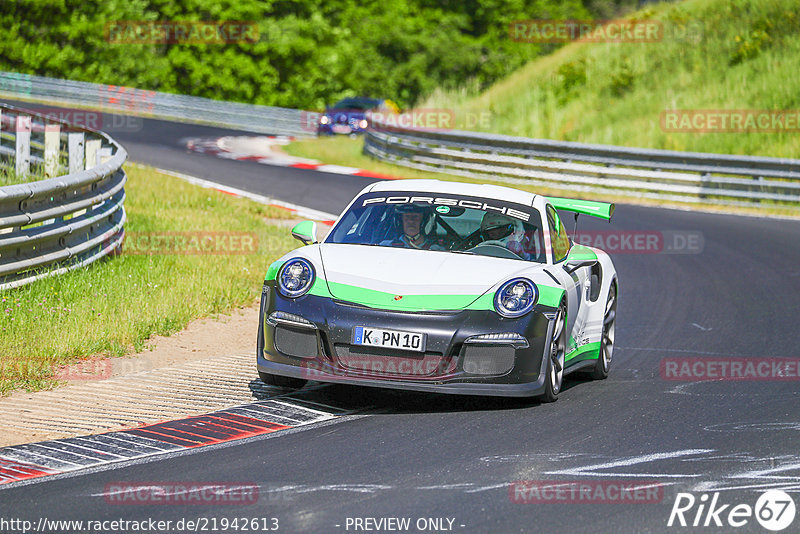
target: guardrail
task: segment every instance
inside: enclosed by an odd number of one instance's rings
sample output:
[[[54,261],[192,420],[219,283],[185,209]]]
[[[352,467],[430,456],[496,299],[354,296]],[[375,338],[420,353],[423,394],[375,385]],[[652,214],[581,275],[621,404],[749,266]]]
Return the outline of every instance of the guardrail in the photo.
[[[45,100],[49,103],[75,105],[123,113],[186,121],[244,130],[259,133],[287,135],[297,137],[316,136],[316,118],[319,114],[292,109],[221,101],[206,98],[166,93],[126,87],[57,79],[32,75],[0,71],[0,95],[10,98]]]
[[[57,275],[89,264],[116,250],[124,238],[125,211],[124,206],[126,175],[122,167],[127,157],[126,151],[109,136],[101,132],[72,126],[67,123],[0,103],[0,166],[6,172],[21,177],[29,176],[32,164],[36,171],[51,178],[0,187],[0,291],[24,285],[45,277]]]
[[[758,207],[781,207],[800,208],[800,160],[642,149],[545,140],[463,131],[434,131],[399,127],[374,120],[365,137],[364,153],[381,160],[412,168],[509,183],[521,183],[581,191],[672,201]]]

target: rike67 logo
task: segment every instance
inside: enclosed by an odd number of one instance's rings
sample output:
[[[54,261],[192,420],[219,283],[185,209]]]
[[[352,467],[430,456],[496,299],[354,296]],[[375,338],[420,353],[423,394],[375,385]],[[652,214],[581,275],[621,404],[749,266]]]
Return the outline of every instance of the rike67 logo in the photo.
[[[760,495],[753,506],[743,503],[735,504],[722,502],[719,491],[710,496],[704,493],[698,499],[692,493],[678,493],[670,514],[667,526],[698,527],[729,527],[738,528],[751,524],[754,518],[765,529],[776,532],[786,529],[793,523],[796,513],[795,502],[789,494],[780,490],[769,490]]]

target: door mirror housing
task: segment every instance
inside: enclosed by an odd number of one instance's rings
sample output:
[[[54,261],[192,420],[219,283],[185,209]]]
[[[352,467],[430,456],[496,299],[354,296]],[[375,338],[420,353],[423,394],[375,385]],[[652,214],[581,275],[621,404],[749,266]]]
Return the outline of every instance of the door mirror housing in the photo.
[[[317,228],[317,223],[313,221],[302,221],[293,227],[291,231],[293,237],[306,245],[318,243],[316,236]]]

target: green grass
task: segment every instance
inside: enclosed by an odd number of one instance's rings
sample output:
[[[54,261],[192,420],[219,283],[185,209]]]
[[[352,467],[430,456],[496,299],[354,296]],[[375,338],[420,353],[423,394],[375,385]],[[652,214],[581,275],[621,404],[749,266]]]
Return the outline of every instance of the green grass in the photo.
[[[0,187],[10,185],[14,185],[31,182],[44,179],[46,178],[43,166],[37,165],[32,165],[28,175],[17,174],[12,162],[9,166],[0,166]]]
[[[737,109],[800,110],[800,15],[796,0],[690,0],[678,3],[663,4],[637,12],[632,18],[662,20],[666,32],[663,41],[651,43],[574,43],[529,64],[477,96],[470,90],[436,92],[420,108],[453,108],[459,118],[489,112],[490,121],[471,128],[511,135],[638,147],[796,158],[800,157],[800,137],[797,132],[759,133],[674,133],[662,131],[660,118],[665,109]],[[456,127],[470,129],[463,122]]]
[[[237,306],[250,305],[258,298],[265,270],[273,260],[297,245],[286,228],[276,226],[276,219],[291,218],[288,212],[192,185],[143,167],[127,166],[129,180],[126,186],[127,232],[131,235],[147,232],[252,232],[257,244],[255,253],[232,255],[123,254],[66,274],[0,293],[0,395],[16,389],[38,390],[52,387],[56,382],[53,371],[55,367],[95,355],[116,356],[142,349],[146,340],[154,334],[169,335],[182,329],[190,320],[229,311]]]

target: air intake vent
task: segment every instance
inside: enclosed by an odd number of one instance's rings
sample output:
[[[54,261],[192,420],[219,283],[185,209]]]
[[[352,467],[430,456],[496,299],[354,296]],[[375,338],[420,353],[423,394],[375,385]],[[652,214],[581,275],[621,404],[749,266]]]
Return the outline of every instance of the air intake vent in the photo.
[[[463,365],[464,371],[470,374],[479,375],[501,375],[506,373],[511,370],[514,364],[516,350],[511,346],[495,346],[465,345],[462,351]]]
[[[278,351],[284,354],[295,357],[304,358],[316,358],[318,351],[318,347],[316,331],[310,330],[301,330],[278,325],[275,329],[275,346]]]

